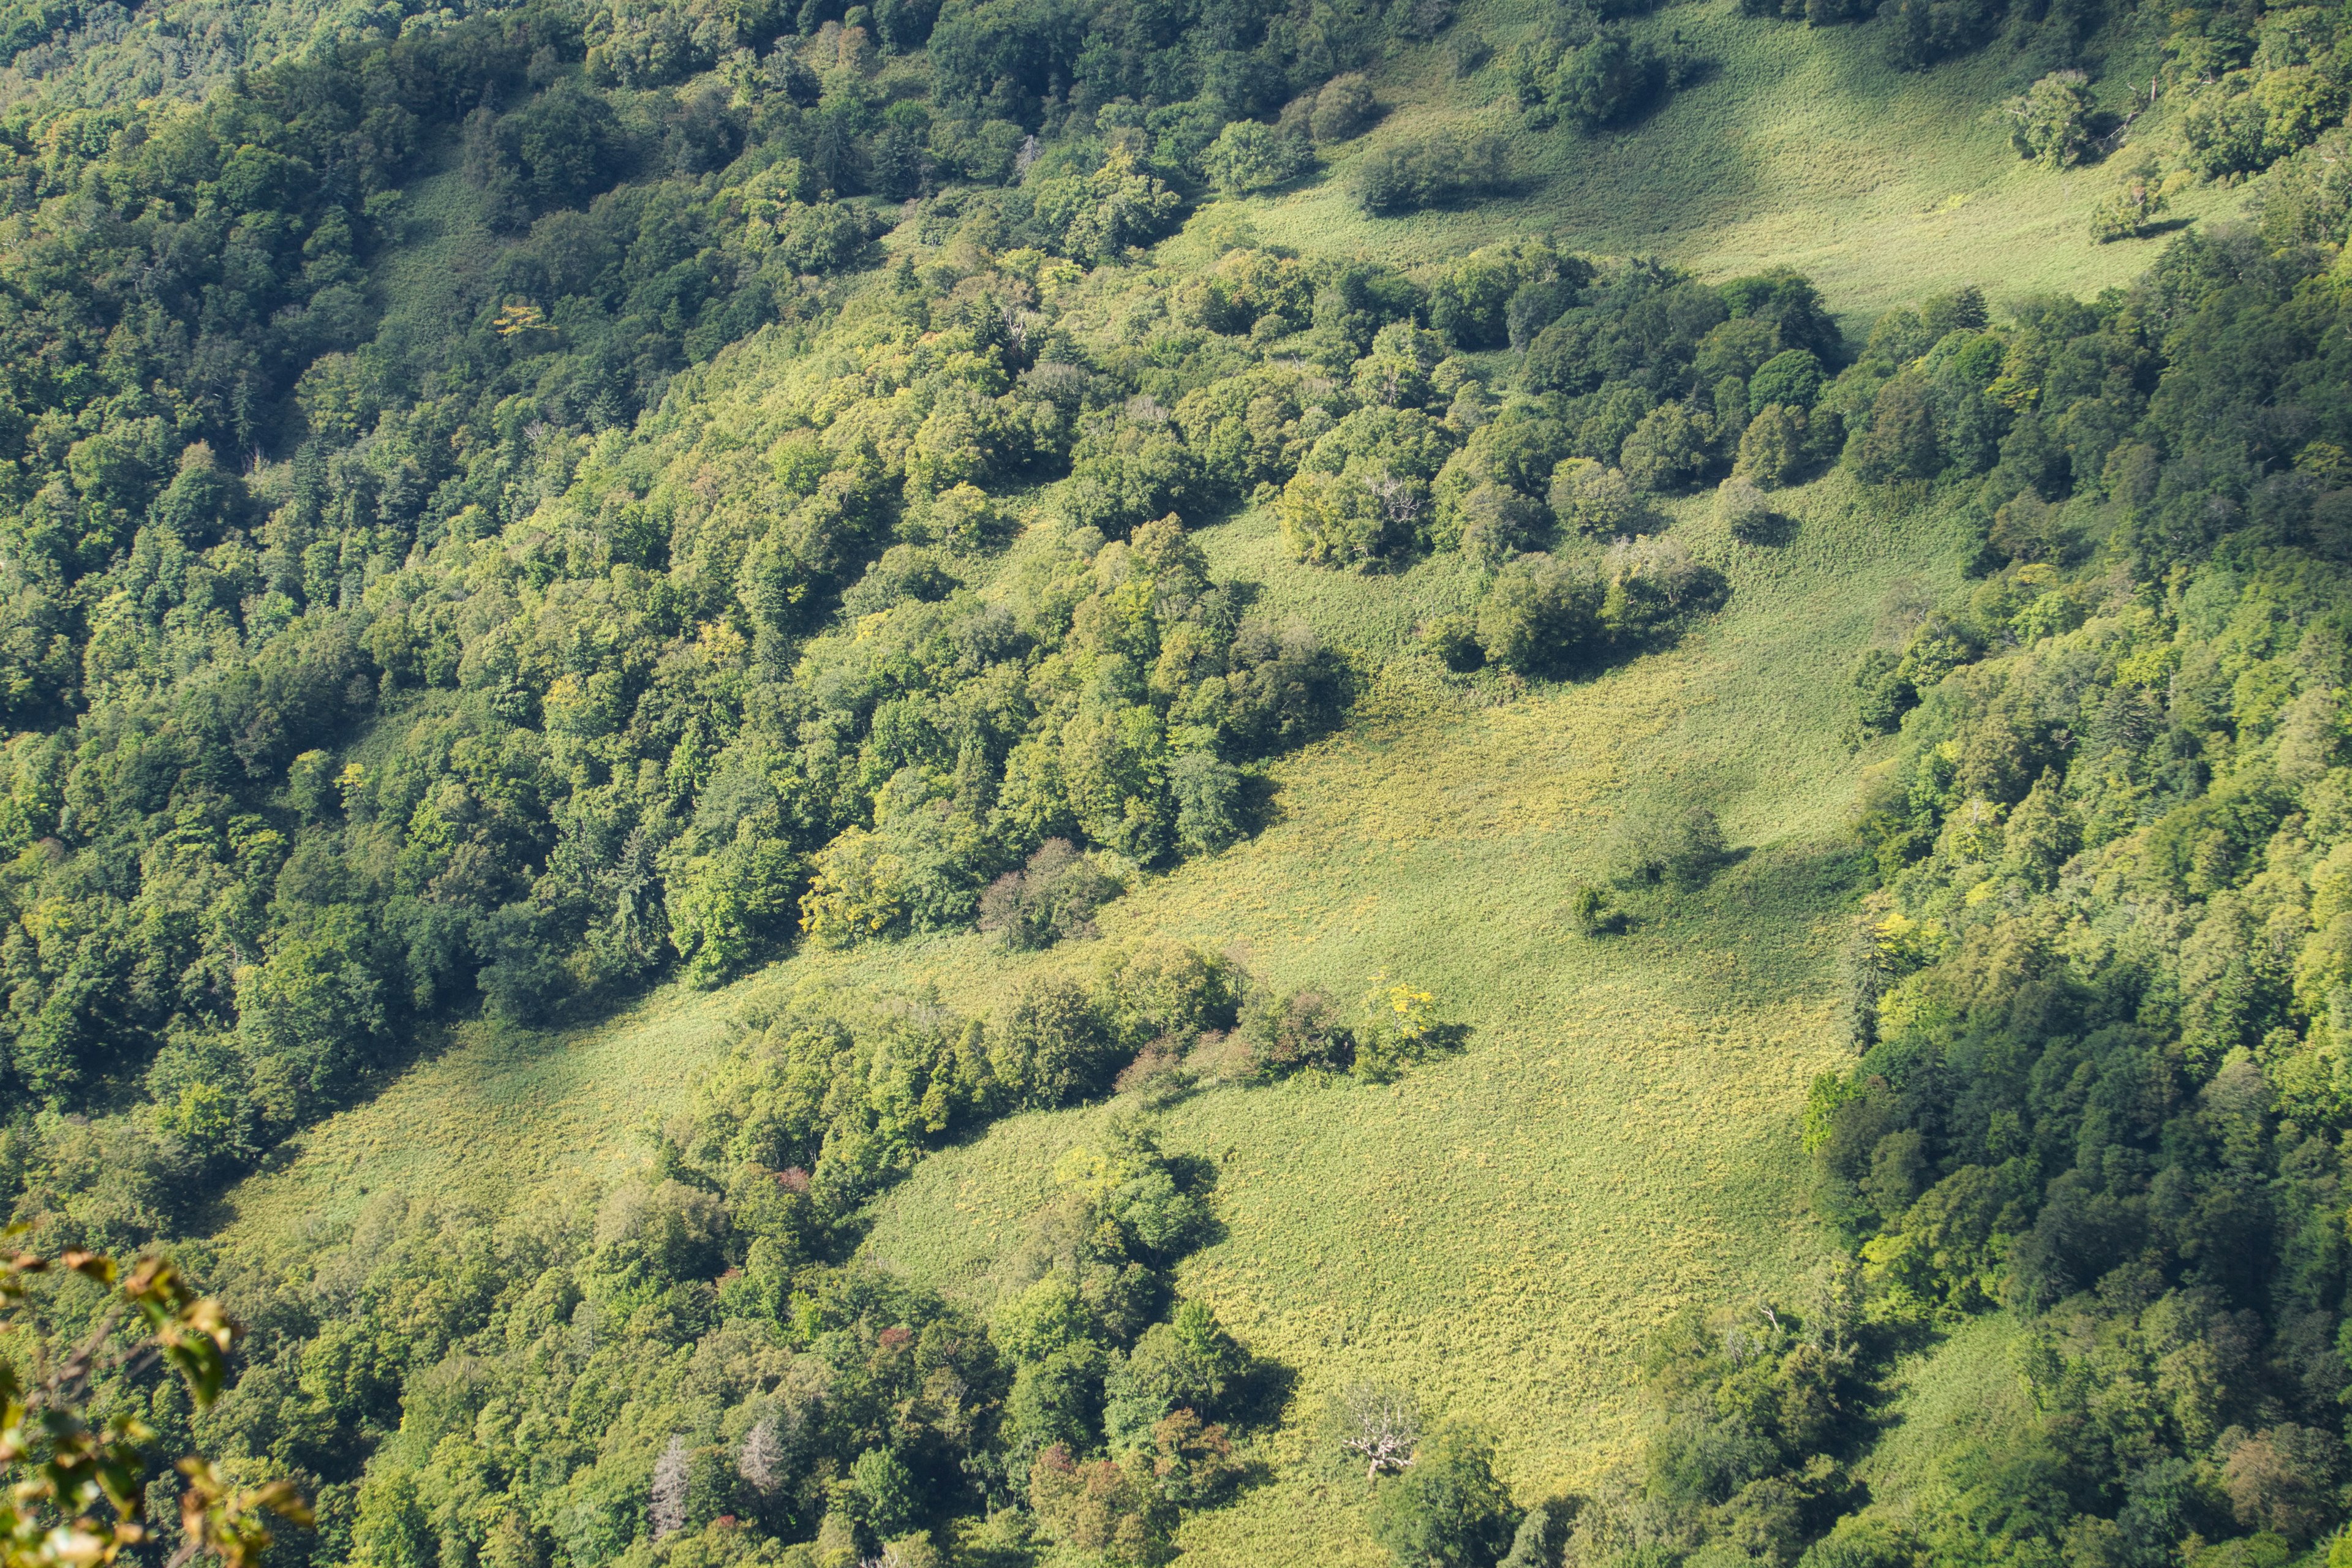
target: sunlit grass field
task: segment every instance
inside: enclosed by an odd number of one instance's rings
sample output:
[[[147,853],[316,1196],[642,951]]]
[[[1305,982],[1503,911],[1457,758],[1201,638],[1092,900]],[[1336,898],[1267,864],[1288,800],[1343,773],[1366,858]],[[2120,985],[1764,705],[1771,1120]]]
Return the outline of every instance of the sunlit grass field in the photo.
[[[1848,882],[1837,830],[1863,763],[1837,740],[1847,668],[1899,608],[1949,584],[1959,553],[1947,526],[1924,513],[1883,521],[1834,477],[1794,498],[1803,524],[1783,547],[1735,545],[1694,500],[1676,528],[1734,583],[1729,607],[1673,647],[1584,683],[1535,687],[1446,675],[1410,646],[1414,621],[1461,602],[1468,588],[1450,560],[1392,577],[1338,577],[1286,562],[1268,519],[1253,513],[1202,535],[1219,569],[1262,584],[1262,605],[1312,622],[1358,665],[1364,690],[1347,731],[1277,765],[1274,820],[1252,841],[1144,884],[1105,911],[1100,939],[1017,960],[971,935],[787,961],[720,994],[663,993],[600,1026],[545,1037],[475,1029],[378,1099],[310,1132],[289,1166],[237,1192],[230,1227],[256,1240],[319,1237],[386,1191],[499,1206],[538,1187],[604,1182],[646,1156],[637,1131],[683,1101],[695,1070],[726,1047],[729,1018],[762,994],[810,983],[936,987],[961,1007],[981,1011],[1033,964],[1091,967],[1107,947],[1166,937],[1235,952],[1267,984],[1355,996],[1379,971],[1424,985],[1471,1031],[1467,1049],[1386,1088],[1304,1083],[1205,1091],[1165,1113],[1165,1142],[1216,1162],[1223,1237],[1184,1265],[1183,1284],[1297,1379],[1288,1420],[1259,1443],[1267,1481],[1187,1527],[1188,1559],[1210,1564],[1374,1561],[1357,1518],[1364,1489],[1314,1450],[1321,1396],[1364,1377],[1410,1384],[1434,1412],[1477,1418],[1496,1431],[1512,1484],[1529,1500],[1594,1474],[1634,1440],[1636,1363],[1645,1334],[1667,1312],[1781,1285],[1817,1254],[1802,1214],[1794,1125],[1807,1081],[1841,1053],[1831,990]],[[994,1300],[994,1253],[1048,1191],[1055,1156],[1096,1134],[1108,1107],[1014,1118],[970,1145],[938,1153],[879,1205],[867,1247],[877,1258],[980,1308]],[[1702,802],[1717,810],[1744,857],[1700,896],[1635,895],[1636,928],[1615,939],[1576,936],[1563,916],[1570,889],[1604,875],[1614,823]]]
[[[1854,657],[1958,583],[1963,541],[1934,512],[1896,512],[1835,475],[1788,498],[1799,525],[1786,544],[1747,547],[1722,534],[1703,496],[1678,502],[1674,530],[1733,584],[1728,606],[1673,646],[1592,679],[1560,686],[1448,674],[1415,647],[1419,623],[1473,604],[1480,584],[1455,557],[1392,575],[1347,576],[1292,563],[1267,513],[1253,510],[1199,533],[1219,574],[1255,584],[1261,607],[1312,624],[1356,670],[1357,698],[1344,731],[1274,765],[1271,817],[1252,839],[1139,885],[1103,912],[1099,939],[1021,958],[971,934],[790,959],[716,994],[667,988],[596,1026],[547,1035],[468,1025],[375,1100],[317,1127],[224,1205],[225,1232],[267,1251],[329,1240],[367,1204],[401,1199],[493,1208],[607,1184],[648,1157],[643,1130],[681,1107],[747,1007],[801,985],[931,988],[958,1010],[984,1013],[1036,966],[1091,970],[1106,951],[1157,938],[1231,952],[1272,987],[1317,985],[1349,1002],[1381,973],[1430,989],[1468,1045],[1387,1088],[1308,1082],[1205,1090],[1163,1113],[1163,1142],[1215,1163],[1222,1237],[1183,1265],[1182,1284],[1295,1381],[1283,1423],[1252,1439],[1258,1479],[1237,1501],[1185,1525],[1185,1562],[1235,1565],[1383,1563],[1360,1518],[1367,1489],[1315,1440],[1324,1396],[1359,1378],[1408,1384],[1434,1414],[1476,1418],[1497,1436],[1505,1475],[1524,1501],[1588,1480],[1634,1446],[1643,1341],[1671,1311],[1782,1288],[1823,1249],[1806,1219],[1795,1125],[1808,1080],[1841,1058],[1834,973],[1853,890],[1842,823],[1869,756],[1840,741]],[[1811,273],[1851,329],[1892,304],[1967,281],[2000,299],[2120,283],[2147,266],[2155,242],[2092,247],[2084,226],[2109,175],[2027,170],[1985,112],[2032,67],[1997,49],[1922,76],[1880,64],[1876,26],[1819,30],[1739,17],[1731,0],[1703,0],[1636,24],[1683,32],[1716,68],[1643,123],[1601,137],[1530,137],[1521,192],[1465,211],[1370,221],[1345,195],[1350,163],[1387,140],[1515,118],[1495,68],[1457,79],[1430,49],[1397,58],[1377,79],[1391,114],[1313,183],[1239,206],[1261,237],[1310,251],[1423,261],[1528,232],[1602,253],[1652,252],[1714,277],[1783,264]],[[1112,1106],[1019,1117],[928,1161],[877,1205],[866,1247],[882,1262],[985,1310],[1003,1283],[997,1258],[1048,1190],[1056,1155],[1097,1135]],[[1700,895],[1632,894],[1634,929],[1619,937],[1579,937],[1565,916],[1571,890],[1606,876],[1617,826],[1697,805],[1712,807],[1743,856]],[[2016,1389],[1999,1327],[1981,1327],[1906,1371],[1909,1417],[1872,1458],[1874,1484],[1899,1492],[1950,1430]],[[494,246],[451,175],[421,186],[390,322],[427,331],[452,274],[488,265]],[[1530,6],[1472,0],[1458,21],[1504,48],[1533,26]],[[2108,47],[2112,81],[2141,64],[2121,40]],[[2237,199],[2219,193],[2183,204],[2197,217]]]
[[[1995,300],[2050,290],[2084,296],[2130,280],[2148,265],[2163,237],[2095,246],[2086,234],[2090,214],[2117,176],[2100,165],[2053,174],[2020,162],[1994,108],[2051,66],[2002,43],[1924,73],[1899,72],[1885,61],[1885,22],[1822,28],[1740,16],[1736,0],[1695,0],[1626,24],[1636,32],[1680,35],[1706,65],[1701,78],[1643,120],[1588,137],[1564,126],[1538,133],[1525,130],[1502,70],[1510,46],[1538,32],[1542,8],[1520,0],[1469,0],[1453,29],[1486,37],[1496,58],[1469,78],[1453,76],[1446,46],[1405,55],[1374,76],[1389,114],[1371,132],[1335,153],[1328,174],[1292,191],[1244,203],[1264,237],[1310,253],[1360,254],[1407,261],[1431,260],[1495,240],[1536,233],[1596,254],[1652,254],[1714,279],[1783,265],[1811,275],[1850,327],[1926,293],[1975,282]],[[1478,130],[1510,135],[1518,190],[1464,209],[1370,219],[1349,195],[1351,169],[1366,153],[1397,141]],[[2101,102],[2116,108],[2147,87],[2157,58],[2151,28],[2129,26],[2093,45]],[[2242,194],[2207,186],[2177,204],[2183,221],[2234,210]]]

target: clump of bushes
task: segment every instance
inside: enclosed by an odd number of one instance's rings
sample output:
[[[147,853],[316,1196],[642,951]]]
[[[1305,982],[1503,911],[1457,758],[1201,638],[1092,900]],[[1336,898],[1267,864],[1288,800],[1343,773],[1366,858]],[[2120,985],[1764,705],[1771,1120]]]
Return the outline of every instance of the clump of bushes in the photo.
[[[1350,140],[1367,131],[1379,116],[1378,105],[1367,79],[1360,73],[1349,72],[1334,77],[1313,96],[1306,115],[1308,132],[1317,145],[1328,145]]]
[[[1410,984],[1376,976],[1350,1025],[1331,997],[1318,990],[1262,994],[1244,1008],[1237,1028],[1253,1070],[1262,1077],[1277,1078],[1306,1070],[1349,1074],[1370,1082],[1390,1082],[1412,1064],[1441,1052],[1459,1048],[1466,1038],[1466,1028],[1439,1019],[1434,996]]]
[[[1715,505],[1717,520],[1738,539],[1745,542],[1758,542],[1773,537],[1780,521],[1762,489],[1746,476],[1735,475],[1718,488]]]
[[[2163,221],[2170,205],[2166,183],[2151,169],[2135,169],[2095,209],[2089,226],[2090,237],[2097,244],[2146,236]]]
[[[1255,121],[1239,120],[1228,123],[1201,158],[1203,174],[1222,194],[1232,196],[1279,186],[1297,177],[1312,163],[1312,154],[1305,141]]]
[[[1567,25],[1514,50],[1507,68],[1511,84],[1532,128],[1544,129],[1562,120],[1588,132],[1644,111],[1688,79],[1696,62],[1677,39],[1664,47],[1648,40],[1631,40],[1613,28],[1598,27],[1573,11]]]
[[[1477,616],[1477,639],[1487,658],[1525,675],[1561,676],[1637,650],[1688,616],[1719,607],[1728,588],[1720,574],[1694,558],[1672,537],[1639,536],[1619,541],[1605,552],[1522,555],[1500,570]]]
[[[1356,197],[1366,214],[1385,216],[1461,202],[1494,193],[1505,185],[1507,166],[1504,142],[1495,136],[1433,137],[1381,149],[1368,157],[1356,177]]]
[[[1633,886],[1664,886],[1687,893],[1704,888],[1733,857],[1716,814],[1705,806],[1696,806],[1663,820],[1646,819],[1626,824],[1621,833],[1617,849],[1619,882]]]
[[[1000,876],[982,895],[979,909],[980,929],[998,934],[1007,946],[1020,952],[1046,948],[1066,938],[1094,935],[1093,913],[1120,891],[1119,882],[1065,838],[1050,838],[1031,856],[1023,869]]]

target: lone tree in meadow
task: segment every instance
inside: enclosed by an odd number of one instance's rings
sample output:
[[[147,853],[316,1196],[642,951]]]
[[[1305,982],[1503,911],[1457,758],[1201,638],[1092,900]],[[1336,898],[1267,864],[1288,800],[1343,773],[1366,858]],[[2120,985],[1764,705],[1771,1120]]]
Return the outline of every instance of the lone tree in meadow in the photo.
[[[2011,142],[2020,156],[2053,170],[2066,169],[2084,160],[2094,146],[2087,122],[2095,108],[2084,71],[2070,69],[2049,73],[2035,82],[2026,94],[2009,101],[2005,108],[2011,121]]]

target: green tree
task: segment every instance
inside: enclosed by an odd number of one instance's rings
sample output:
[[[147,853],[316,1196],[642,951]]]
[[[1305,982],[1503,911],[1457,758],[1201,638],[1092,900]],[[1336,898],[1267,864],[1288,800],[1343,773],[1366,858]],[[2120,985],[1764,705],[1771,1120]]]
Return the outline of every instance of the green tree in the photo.
[[[1855,468],[1864,479],[1876,484],[1898,479],[1931,478],[1944,467],[1935,408],[1925,379],[1907,371],[1880,389],[1855,449]]]
[[[1494,1470],[1493,1443],[1480,1432],[1458,1425],[1444,1426],[1420,1446],[1409,1468],[1380,1484],[1371,1510],[1375,1538],[1391,1552],[1401,1568],[1491,1568],[1511,1547],[1521,1513]]]
[[[1805,458],[1805,418],[1802,411],[1772,402],[1759,411],[1742,434],[1734,468],[1734,476],[1768,490],[1791,483],[1801,470]]]
[[[1590,458],[1575,458],[1561,460],[1551,475],[1548,498],[1556,519],[1561,526],[1597,539],[1610,539],[1635,531],[1646,512],[1642,501],[1622,472]]]
[[[1647,413],[1624,441],[1621,458],[1626,478],[1637,488],[1655,491],[1683,489],[1699,480],[1713,459],[1711,447],[1714,436],[1711,420],[1682,402],[1668,402]]]
[[[1278,186],[1297,176],[1309,161],[1306,150],[1297,141],[1257,121],[1238,120],[1228,122],[1201,158],[1203,174],[1220,192],[1231,197]]]
[[[2050,73],[2038,79],[2025,94],[2010,100],[2004,108],[2011,121],[2011,140],[2020,156],[2052,170],[2066,169],[2084,160],[2092,144],[2088,121],[2094,108],[2084,71],[2069,69]]]
[[[1524,675],[1559,675],[1598,655],[1606,641],[1600,616],[1606,588],[1591,563],[1547,554],[1524,556],[1502,568],[1478,614],[1478,639],[1487,658]]]
[[[1810,407],[1817,398],[1826,375],[1821,362],[1810,349],[1795,348],[1785,350],[1764,361],[1748,382],[1749,414],[1759,414],[1767,405],[1779,404],[1796,411]]]

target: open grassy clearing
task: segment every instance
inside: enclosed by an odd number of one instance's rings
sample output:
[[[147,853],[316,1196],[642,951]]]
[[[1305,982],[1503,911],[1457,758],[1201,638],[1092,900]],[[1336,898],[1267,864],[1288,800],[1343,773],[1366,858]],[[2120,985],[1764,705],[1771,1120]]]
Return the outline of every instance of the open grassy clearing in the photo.
[[[1969,1321],[1947,1338],[1898,1363],[1890,1381],[1894,1393],[1883,1434],[1856,1472],[1876,1508],[1899,1515],[1906,1512],[1919,1489],[1948,1468],[1950,1458],[2015,1430],[2031,1405],[2013,1354],[2021,1326],[2005,1312]]]
[[[1902,73],[1885,62],[1881,23],[1822,28],[1741,16],[1735,0],[1675,5],[1628,26],[1688,39],[1710,70],[1646,119],[1587,138],[1564,126],[1540,133],[1525,130],[1500,67],[1511,45],[1537,32],[1538,8],[1507,0],[1473,0],[1455,25],[1493,43],[1496,59],[1466,79],[1452,77],[1444,47],[1402,57],[1375,80],[1393,111],[1314,184],[1244,204],[1265,237],[1310,252],[1426,261],[1499,239],[1546,232],[1570,247],[1606,254],[1653,254],[1713,279],[1784,265],[1811,275],[1851,327],[1895,304],[1972,281],[1998,299],[2044,290],[2084,294],[2127,281],[2147,268],[2163,237],[2097,247],[2087,238],[2088,216],[2116,177],[2100,165],[2057,175],[2021,163],[1988,110],[2051,67],[1999,45],[1924,73]],[[1510,132],[1521,160],[1522,192],[1463,209],[1370,219],[1349,195],[1353,163],[1379,146],[1447,131]],[[2126,25],[2095,47],[2102,102],[2145,90],[2156,58],[2151,30]],[[2184,221],[2234,212],[2240,194],[2210,185],[2186,194],[2176,209]]]
[[[1168,1113],[1167,1142],[1218,1160],[1224,1238],[1187,1263],[1184,1284],[1299,1380],[1290,1425],[1265,1447],[1273,1482],[1189,1525],[1189,1553],[1202,1563],[1339,1562],[1370,1552],[1355,1517],[1364,1489],[1308,1454],[1320,1394],[1363,1376],[1408,1382],[1437,1410],[1476,1415],[1496,1429],[1513,1484],[1532,1498],[1623,1455],[1633,1437],[1633,1369],[1646,1330],[1673,1309],[1769,1285],[1809,1262],[1792,1127],[1807,1080],[1836,1055],[1829,988],[1841,880],[1830,844],[1861,763],[1835,738],[1846,667],[1892,615],[1947,581],[1958,557],[1935,519],[1876,522],[1843,479],[1800,493],[1804,527],[1777,551],[1734,546],[1693,500],[1679,528],[1734,581],[1731,607],[1676,647],[1588,682],[1521,690],[1491,677],[1451,678],[1407,647],[1415,620],[1464,601],[1470,588],[1450,560],[1396,577],[1348,578],[1289,564],[1266,517],[1254,512],[1202,535],[1219,570],[1259,581],[1265,605],[1308,619],[1355,658],[1367,682],[1350,729],[1277,767],[1276,819],[1257,838],[1143,886],[1105,911],[1103,942],[1013,960],[973,935],[790,960],[711,995],[667,990],[600,1026],[543,1037],[475,1029],[373,1101],[315,1129],[287,1169],[249,1181],[232,1199],[232,1232],[293,1245],[328,1234],[383,1192],[498,1205],[543,1186],[608,1181],[645,1157],[635,1130],[683,1100],[693,1072],[725,1047],[727,1018],[761,995],[803,984],[935,985],[960,1007],[981,1007],[1033,964],[1091,966],[1104,946],[1156,936],[1233,948],[1274,985],[1317,984],[1349,999],[1381,969],[1428,986],[1474,1031],[1468,1050],[1387,1089],[1311,1085],[1208,1091]],[[877,1257],[980,1307],[1004,1283],[996,1255],[1049,1186],[1052,1160],[1108,1114],[1103,1107],[1013,1119],[971,1144],[934,1156],[881,1205],[869,1246]],[[1601,875],[1613,821],[1698,801],[1711,804],[1748,856],[1698,899],[1636,900],[1643,923],[1613,941],[1573,937],[1560,909],[1571,886]]]
[[[639,1128],[680,1106],[745,1006],[798,986],[933,987],[959,1009],[982,1010],[1035,966],[1090,967],[1106,947],[1158,937],[1234,950],[1274,986],[1318,985],[1349,1001],[1380,971],[1428,986],[1473,1032],[1468,1050],[1387,1089],[1310,1084],[1205,1092],[1167,1113],[1165,1142],[1218,1161],[1223,1238],[1187,1262],[1183,1285],[1297,1379],[1288,1423],[1260,1447],[1265,1483],[1186,1524],[1185,1561],[1237,1564],[1382,1563],[1363,1530],[1361,1478],[1316,1451],[1321,1397],[1360,1377],[1409,1384],[1434,1412],[1476,1416],[1500,1438],[1505,1473],[1526,1500],[1591,1478],[1635,1441],[1634,1370],[1644,1335],[1665,1313],[1781,1283],[1812,1259],[1793,1125],[1810,1077],[1839,1058],[1830,991],[1843,883],[1833,844],[1862,765],[1837,739],[1852,658],[1958,574],[1954,541],[1932,517],[1887,521],[1843,475],[1796,493],[1803,525],[1785,547],[1748,549],[1720,535],[1703,497],[1680,503],[1677,529],[1735,584],[1730,607],[1675,647],[1586,683],[1529,689],[1506,677],[1451,677],[1412,648],[1416,623],[1475,601],[1475,575],[1451,555],[1396,576],[1349,577],[1294,564],[1264,510],[1201,531],[1218,573],[1256,583],[1262,605],[1308,621],[1354,661],[1362,685],[1349,730],[1276,765],[1275,818],[1256,838],[1141,886],[1104,913],[1102,941],[1022,959],[969,934],[787,961],[715,994],[667,988],[597,1026],[544,1036],[472,1026],[380,1097],[308,1132],[280,1168],[245,1184],[225,1205],[229,1234],[284,1247],[315,1245],[386,1194],[494,1207],[614,1180],[644,1162]],[[1811,272],[1851,326],[1891,304],[1969,280],[2000,296],[2118,283],[2147,265],[2150,245],[2090,246],[2084,220],[2107,182],[2096,169],[2063,180],[2021,166],[1980,107],[2015,86],[2016,63],[1990,54],[1918,77],[1880,65],[1872,28],[1816,30],[1750,21],[1717,0],[1642,23],[1680,28],[1721,68],[1641,125],[1594,140],[1549,133],[1526,195],[1464,212],[1369,221],[1347,197],[1348,160],[1309,188],[1240,206],[1265,239],[1420,261],[1529,231],[1599,252],[1653,252],[1715,277],[1783,263]],[[1001,1259],[1066,1148],[1096,1136],[1109,1107],[1020,1117],[930,1160],[879,1205],[869,1247],[890,1264],[983,1310],[1012,1280]],[[1749,855],[1700,898],[1635,900],[1641,924],[1619,940],[1578,939],[1564,918],[1570,890],[1603,874],[1614,823],[1704,801]],[[1873,1483],[1899,1493],[1970,1408],[2011,1387],[2005,1351],[1966,1335],[1923,1360]],[[496,247],[455,174],[419,186],[415,245],[381,278],[399,321],[429,322],[458,274],[485,266]],[[1492,72],[1456,82],[1423,56],[1381,87],[1402,107],[1349,155],[1454,121],[1516,120]],[[1530,22],[1478,4],[1464,18],[1505,48]],[[2184,204],[2197,216],[2235,200],[2217,192]],[[761,397],[756,374],[719,401]]]
[[[1738,584],[1731,610],[1681,647],[1599,679],[1483,708],[1448,700],[1419,660],[1395,658],[1351,731],[1283,770],[1282,821],[1254,842],[1158,881],[1106,913],[1106,940],[1149,933],[1237,947],[1270,982],[1352,995],[1380,969],[1428,984],[1475,1030],[1469,1051],[1388,1089],[1312,1087],[1212,1091],[1170,1112],[1169,1142],[1218,1158],[1226,1239],[1189,1262],[1185,1277],[1252,1344],[1298,1372],[1301,1397],[1272,1455],[1303,1458],[1320,1394],[1369,1376],[1411,1383],[1432,1407],[1479,1417],[1497,1431],[1512,1480],[1529,1497],[1591,1473],[1631,1445],[1633,1365],[1648,1328],[1675,1309],[1769,1285],[1809,1259],[1792,1127],[1806,1081],[1836,1055],[1827,992],[1835,876],[1822,858],[1858,763],[1832,739],[1842,674],[1882,612],[1948,559],[1933,528],[1874,529],[1830,486],[1809,499],[1810,525],[1783,552],[1737,552],[1687,525]],[[929,1162],[885,1203],[870,1244],[879,1256],[979,1304],[995,1292],[997,1249],[1047,1189],[1052,1161],[1104,1112],[1019,1119]],[[1705,799],[1754,853],[1703,898],[1616,942],[1573,938],[1559,912],[1570,887],[1600,874],[1613,819]],[[1326,1562],[1363,1489],[1307,1463],[1235,1507],[1192,1521],[1187,1544],[1202,1563]],[[1213,555],[1263,575],[1267,594],[1370,651],[1395,619],[1382,583],[1344,610],[1329,591],[1286,595],[1305,574],[1270,559],[1262,522],[1247,519],[1209,534]]]

